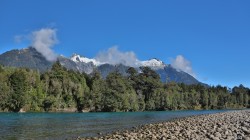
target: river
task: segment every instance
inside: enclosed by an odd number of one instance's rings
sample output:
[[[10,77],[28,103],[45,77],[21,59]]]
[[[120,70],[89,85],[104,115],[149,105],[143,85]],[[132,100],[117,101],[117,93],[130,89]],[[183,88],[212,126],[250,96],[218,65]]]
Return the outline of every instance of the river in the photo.
[[[49,140],[60,139],[70,139],[75,138],[79,136],[83,137],[94,136],[98,135],[98,133],[106,133],[111,132],[115,130],[120,130],[132,128],[132,127],[144,124],[160,122],[188,116],[206,114],[224,112],[228,110],[209,110],[193,111],[189,111],[168,111],[146,112],[130,112],[108,113],[0,113],[0,139],[26,139],[24,140],[33,139],[45,139]]]

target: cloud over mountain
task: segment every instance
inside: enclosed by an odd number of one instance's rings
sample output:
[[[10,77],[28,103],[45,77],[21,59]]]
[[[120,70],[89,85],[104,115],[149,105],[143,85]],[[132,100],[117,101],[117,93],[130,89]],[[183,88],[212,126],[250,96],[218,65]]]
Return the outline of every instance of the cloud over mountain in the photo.
[[[32,32],[31,35],[32,47],[33,47],[39,52],[49,61],[55,61],[57,59],[57,55],[52,49],[53,46],[58,43],[57,37],[56,34],[57,29],[46,28],[42,28],[42,29],[35,31]]]
[[[131,51],[125,52],[120,51],[117,46],[115,46],[103,51],[99,52],[95,58],[98,61],[102,63],[106,63],[115,65],[118,64],[122,64],[128,66],[135,66],[140,65],[135,53]]]
[[[183,71],[193,76],[194,77],[196,77],[196,75],[193,70],[192,67],[191,62],[186,59],[181,55],[177,55],[179,56],[176,56],[176,58],[171,60],[171,64],[175,69]]]

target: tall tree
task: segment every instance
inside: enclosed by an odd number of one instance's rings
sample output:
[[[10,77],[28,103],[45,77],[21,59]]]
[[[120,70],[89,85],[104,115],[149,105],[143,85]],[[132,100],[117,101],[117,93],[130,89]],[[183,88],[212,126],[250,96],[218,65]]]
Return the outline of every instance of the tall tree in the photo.
[[[10,83],[12,92],[11,96],[9,100],[9,110],[12,111],[16,112],[20,111],[21,108],[25,105],[26,97],[28,89],[27,73],[24,71],[26,70],[18,69],[10,76]]]

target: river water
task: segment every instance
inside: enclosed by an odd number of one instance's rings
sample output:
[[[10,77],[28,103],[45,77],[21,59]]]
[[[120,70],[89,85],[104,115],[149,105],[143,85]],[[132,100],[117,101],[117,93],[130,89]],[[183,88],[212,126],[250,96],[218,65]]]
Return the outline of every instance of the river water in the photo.
[[[178,118],[196,115],[216,113],[220,112],[224,112],[227,110],[216,110],[194,111],[168,111],[146,112],[130,112],[108,113],[0,113],[0,139],[9,139],[13,140],[18,139],[22,139],[26,140],[33,139],[46,139],[50,140],[59,139],[72,139],[80,136],[84,137],[95,136],[99,133],[106,133],[111,132],[115,130],[120,130],[132,128],[132,127],[144,124],[160,122],[175,119],[173,118]]]

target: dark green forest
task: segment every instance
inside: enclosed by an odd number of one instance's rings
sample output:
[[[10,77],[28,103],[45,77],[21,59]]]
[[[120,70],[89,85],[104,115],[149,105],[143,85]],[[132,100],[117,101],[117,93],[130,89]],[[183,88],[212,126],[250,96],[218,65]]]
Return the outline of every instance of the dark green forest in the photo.
[[[23,110],[32,112],[55,111],[71,111],[76,110],[80,112],[85,111],[96,112],[105,111],[103,112],[136,111],[171,110],[191,110],[210,109],[249,108],[250,98],[249,99],[250,89],[242,85],[236,86],[231,89],[219,85],[207,87],[202,85],[187,85],[179,83],[162,83],[158,74],[154,71],[147,67],[140,67],[141,72],[139,73],[132,67],[127,70],[128,76],[123,76],[117,71],[111,73],[104,79],[102,78],[100,73],[96,71],[89,75],[69,70],[61,66],[59,61],[52,66],[51,70],[44,73],[40,73],[37,71],[24,68],[13,68],[0,66],[0,111],[18,112],[22,109]]]

